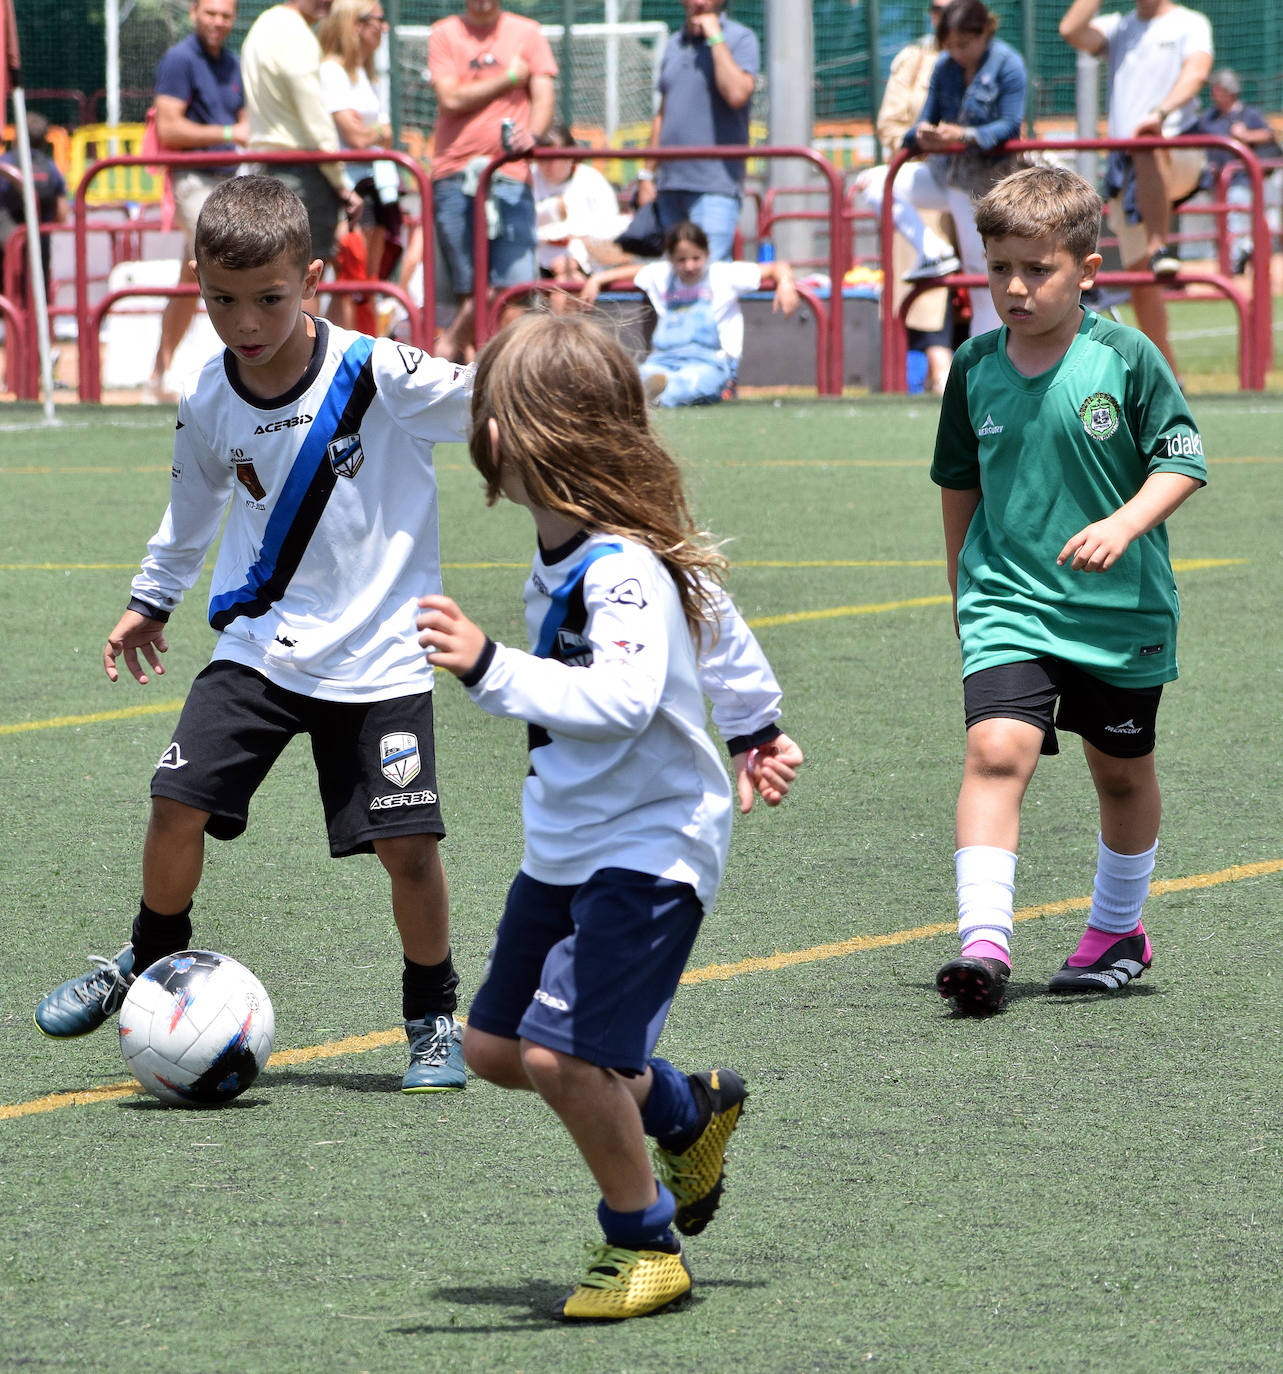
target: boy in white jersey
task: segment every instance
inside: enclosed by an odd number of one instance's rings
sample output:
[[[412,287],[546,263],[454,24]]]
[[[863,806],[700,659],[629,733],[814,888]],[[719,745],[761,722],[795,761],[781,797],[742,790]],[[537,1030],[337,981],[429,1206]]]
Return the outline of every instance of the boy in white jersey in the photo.
[[[712,1218],[722,1192],[725,1148],[748,1095],[742,1078],[727,1068],[687,1076],[653,1053],[686,960],[722,876],[730,834],[733,789],[705,727],[705,692],[733,760],[741,810],[782,801],[802,761],[801,751],[778,727],[780,690],[753,635],[716,582],[725,562],[690,520],[678,469],[650,429],[639,371],[618,343],[583,318],[529,315],[496,337],[479,357],[470,452],[493,500],[501,494],[532,512],[539,545],[524,596],[531,653],[493,642],[446,597],[422,597],[421,640],[432,662],[456,674],[483,710],[529,723],[530,769],[522,796],[526,854],[508,897],[486,973],[469,1013],[464,1052],[471,1070],[502,1087],[537,1091],[565,1124],[600,1189],[603,1243],[591,1247],[585,1273],[557,1311],[566,1320],[611,1320],[643,1315],[685,1301],[692,1283],[677,1235],[699,1234]],[[656,1141],[654,1166],[647,1157],[646,1136]]]
[[[1037,166],[1007,177],[977,204],[976,225],[985,241],[990,291],[1004,325],[959,349],[944,395],[931,476],[942,489],[947,568],[962,647],[967,736],[964,776],[957,805],[955,864],[962,954],[939,970],[936,988],[963,1013],[986,1014],[1000,1008],[1009,976],[1014,882],[1021,804],[1040,754],[1058,753],[1055,727],[1079,733],[1099,801],[1098,862],[1087,931],[1049,985],[1057,993],[1112,991],[1139,977],[1153,956],[1140,918],[1156,851],[1160,798],[1154,766],[1155,720],[1163,683],[1176,678],[1177,600],[1164,522],[1207,478],[1201,438],[1171,371],[1147,337],[1082,309],[1079,298],[1099,269],[1100,197],[1080,176],[1057,168]]]
[[[226,511],[211,587],[208,619],[219,634],[211,662],[196,679],[151,784],[152,811],[143,849],[142,895],[129,946],[43,998],[35,1015],[41,1031],[59,1037],[87,1034],[115,1012],[136,972],[191,943],[191,903],[202,872],[205,835],[231,840],[245,830],[251,798],[290,739],[301,732],[311,739],[333,856],[375,852],[390,877],[393,913],[405,954],[402,1003],[412,1057],[402,1090],[427,1093],[465,1087],[448,930],[448,898],[437,842],[443,831],[435,776],[430,669],[412,634],[416,599],[426,585],[440,589],[433,443],[466,438],[471,374],[410,347],[335,328],[303,309],[315,295],[323,263],[311,259],[308,220],[302,202],[273,177],[230,179],[210,195],[197,222],[195,267],[210,319],[226,347],[189,384],[179,402],[169,505],[133,583],[129,607],[108,638],[102,661],[114,683],[119,656],[141,685],[163,670],[167,619],[197,579]]]

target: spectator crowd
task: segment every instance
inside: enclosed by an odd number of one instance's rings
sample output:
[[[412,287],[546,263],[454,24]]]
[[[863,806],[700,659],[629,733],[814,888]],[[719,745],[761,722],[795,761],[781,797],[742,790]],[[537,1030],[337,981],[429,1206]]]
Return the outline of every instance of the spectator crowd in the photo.
[[[167,300],[146,400],[173,399],[173,358],[197,308],[191,246],[200,209],[213,189],[240,171],[264,171],[293,189],[307,209],[314,257],[327,269],[323,311],[338,324],[376,335],[398,329],[404,296],[421,304],[423,256],[436,255],[439,301],[448,304],[432,346],[440,356],[463,362],[474,355],[474,233],[478,215],[486,226],[491,301],[503,296],[502,323],[521,313],[542,293],[556,312],[589,307],[602,286],[668,280],[709,307],[742,236],[745,170],[743,159],[657,158],[640,163],[632,186],[615,186],[588,160],[531,158],[537,147],[577,149],[576,131],[555,122],[558,62],[538,23],[491,0],[465,0],[429,30],[426,74],[437,102],[430,163],[433,210],[423,225],[396,164],[377,155],[395,147],[394,125],[375,63],[389,30],[382,0],[282,0],[257,15],[237,53],[230,44],[238,0],[191,0],[189,34],[165,52],[156,70],[148,146],[163,153],[226,152],[226,164],[166,168],[166,199],[186,240],[177,281],[189,290]],[[941,392],[956,341],[999,324],[987,292],[923,288],[987,270],[971,207],[1004,175],[1042,156],[1011,155],[1006,145],[1030,130],[1029,77],[1017,40],[982,0],[929,0],[922,37],[894,57],[876,126],[884,164],[861,171],[855,185],[863,205],[878,212],[888,196],[899,243],[886,295],[891,308],[910,286],[920,294],[910,313],[911,341],[927,351],[929,388]],[[1120,265],[1148,277],[1129,291],[1137,322],[1180,376],[1168,326],[1165,289],[1182,266],[1171,236],[1174,209],[1201,189],[1230,202],[1228,261],[1234,276],[1253,268],[1249,178],[1227,150],[1164,144],[1184,133],[1234,137],[1266,159],[1281,156],[1269,119],[1242,98],[1242,81],[1226,66],[1214,72],[1214,39],[1207,16],[1174,0],[1135,0],[1130,9],[1101,13],[1101,0],[1071,0],[1058,23],[1063,42],[1104,62],[1108,137],[1149,142],[1110,154],[1102,188]],[[681,0],[686,22],[669,37],[657,69],[652,147],[746,146],[762,62],[756,33],[725,13],[726,0]],[[672,268],[670,233],[697,228],[706,274],[697,282],[640,269],[650,261]],[[31,128],[44,186],[41,216],[53,225],[66,216],[39,116]],[[0,251],[23,215],[12,151],[0,160]],[[738,351],[732,347],[709,364],[724,378],[717,395],[734,395]],[[889,186],[885,162],[902,149],[912,155]],[[648,290],[660,320],[680,302]],[[488,180],[484,202],[476,200],[483,172],[507,154]],[[347,155],[289,161],[284,153]],[[667,403],[683,391],[673,380]]]

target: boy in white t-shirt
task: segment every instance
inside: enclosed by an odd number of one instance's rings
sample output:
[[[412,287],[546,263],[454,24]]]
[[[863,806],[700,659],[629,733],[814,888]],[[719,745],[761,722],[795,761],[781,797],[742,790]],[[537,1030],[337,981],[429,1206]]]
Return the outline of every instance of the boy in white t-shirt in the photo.
[[[580,299],[590,306],[606,283],[631,281],[647,295],[658,317],[649,354],[640,367],[649,398],[665,407],[716,403],[733,384],[743,350],[744,322],[738,299],[749,292],[775,286],[773,309],[789,316],[799,303],[791,269],[787,263],[710,262],[707,236],[699,226],[688,221],[676,225],[665,235],[665,258],[593,274],[586,283]]]

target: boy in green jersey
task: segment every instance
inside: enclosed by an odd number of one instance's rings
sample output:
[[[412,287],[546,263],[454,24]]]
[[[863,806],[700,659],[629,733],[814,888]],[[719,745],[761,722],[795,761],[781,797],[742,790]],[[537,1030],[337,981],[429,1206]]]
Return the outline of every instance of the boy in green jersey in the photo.
[[[1058,167],[1034,167],[1005,178],[977,204],[976,224],[985,242],[989,287],[1004,327],[968,340],[955,357],[944,395],[931,474],[942,490],[946,561],[962,648],[967,744],[956,818],[956,867],[961,955],[940,969],[936,988],[964,1014],[987,1014],[1001,1007],[1009,972],[1020,807],[1040,754],[1058,753],[1056,727],[1079,734],[1099,801],[1098,863],[1086,932],[1049,986],[1055,992],[1099,992],[1120,989],[1151,965],[1151,948],[1140,919],[1155,856],[1161,801],[1154,767],[1155,719],[1163,684],[1175,678],[1178,605],[1164,522],[1207,478],[1201,438],[1169,366],[1145,335],[1084,310],[1078,296],[1095,282],[1101,201],[1087,181]]]

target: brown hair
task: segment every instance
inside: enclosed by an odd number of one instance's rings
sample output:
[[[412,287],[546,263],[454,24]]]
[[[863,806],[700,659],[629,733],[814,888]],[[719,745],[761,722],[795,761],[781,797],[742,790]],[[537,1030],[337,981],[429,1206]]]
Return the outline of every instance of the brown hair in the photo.
[[[935,32],[938,44],[943,48],[949,35],[955,33],[993,37],[999,26],[999,18],[980,0],[954,0],[936,21]]]
[[[663,251],[666,256],[670,255],[680,243],[688,243],[704,253],[709,252],[709,241],[703,228],[691,220],[684,220],[675,224],[665,232],[663,240]]]
[[[1080,262],[1096,250],[1101,222],[1102,200],[1092,185],[1075,173],[1057,166],[1040,165],[1019,170],[998,182],[975,206],[975,227],[984,241],[1006,237],[1033,239],[1053,237]]]
[[[312,259],[310,229],[306,211],[300,198],[274,177],[258,175],[229,178],[216,187],[207,198],[198,217],[195,234],[195,255],[198,265],[210,263],[227,270],[249,270],[263,266],[284,254],[305,274]]]
[[[680,469],[652,430],[637,364],[615,339],[588,318],[529,312],[497,335],[478,357],[472,407],[471,458],[486,483],[487,502],[493,504],[501,493],[500,463],[513,467],[534,505],[569,516],[596,531],[621,535],[650,548],[672,576],[688,624],[694,633],[702,622],[716,623],[711,582],[720,582],[726,563],[707,534],[696,529],[686,499]],[[491,441],[489,421],[495,419],[500,436],[498,461]]]

